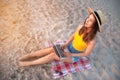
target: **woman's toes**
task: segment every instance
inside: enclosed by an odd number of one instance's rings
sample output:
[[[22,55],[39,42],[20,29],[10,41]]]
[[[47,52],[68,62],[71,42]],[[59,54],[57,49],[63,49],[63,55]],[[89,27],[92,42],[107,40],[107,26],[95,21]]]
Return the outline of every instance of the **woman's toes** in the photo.
[[[20,61],[19,64],[21,66],[26,67],[24,66],[29,66],[29,63],[27,62]]]

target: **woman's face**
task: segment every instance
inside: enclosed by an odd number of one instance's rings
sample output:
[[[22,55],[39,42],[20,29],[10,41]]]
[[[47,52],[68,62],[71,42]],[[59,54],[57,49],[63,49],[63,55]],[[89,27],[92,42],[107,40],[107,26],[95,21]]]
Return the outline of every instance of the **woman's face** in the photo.
[[[92,28],[96,20],[93,14],[90,14],[86,19],[85,23],[85,27],[90,28]]]

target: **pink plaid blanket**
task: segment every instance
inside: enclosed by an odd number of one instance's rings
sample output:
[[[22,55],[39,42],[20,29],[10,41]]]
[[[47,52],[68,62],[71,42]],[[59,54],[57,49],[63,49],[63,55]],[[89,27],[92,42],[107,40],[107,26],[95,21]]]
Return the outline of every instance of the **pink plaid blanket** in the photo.
[[[79,61],[77,62],[71,63],[67,63],[59,61],[54,61],[51,63],[52,65],[53,77],[55,78],[59,78],[68,74],[69,73],[74,73],[82,70],[91,69],[91,65],[88,58],[86,57],[80,57]],[[57,42],[53,43],[55,44],[63,44],[66,42],[64,41],[59,41]],[[46,46],[46,47],[50,47],[51,45],[49,42]]]

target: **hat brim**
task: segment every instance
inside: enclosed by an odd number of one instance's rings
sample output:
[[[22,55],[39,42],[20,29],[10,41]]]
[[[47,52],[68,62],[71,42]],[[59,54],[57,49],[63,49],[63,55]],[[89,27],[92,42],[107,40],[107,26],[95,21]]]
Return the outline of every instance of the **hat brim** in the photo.
[[[101,31],[101,26],[99,21],[93,10],[89,7],[88,6],[87,10],[90,15],[92,13],[95,17],[97,21],[98,25],[98,31],[101,32],[102,30]]]

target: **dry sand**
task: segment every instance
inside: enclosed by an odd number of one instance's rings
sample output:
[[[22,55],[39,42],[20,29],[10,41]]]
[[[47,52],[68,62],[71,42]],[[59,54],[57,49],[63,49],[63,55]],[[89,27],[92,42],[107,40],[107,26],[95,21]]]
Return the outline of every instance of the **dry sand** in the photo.
[[[101,27],[103,32],[98,34],[95,48],[90,56],[90,58],[92,66],[92,70],[82,71],[74,74],[70,74],[62,78],[58,79],[59,80],[120,80],[120,58],[119,60],[120,54],[120,15],[119,17],[120,10],[119,8],[120,0],[66,0],[0,0],[0,80],[54,80],[52,77],[52,72],[50,71],[51,67],[50,64],[40,65],[28,67],[19,67],[17,63],[19,58],[20,57],[31,52],[44,48],[44,43],[50,39],[55,41],[58,40],[67,39],[75,30],[79,24],[83,22],[87,15],[86,8],[89,6],[96,10],[97,9],[101,9],[104,13],[107,19],[105,24]]]

